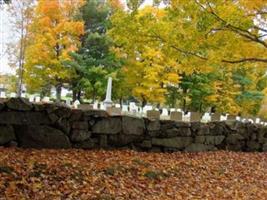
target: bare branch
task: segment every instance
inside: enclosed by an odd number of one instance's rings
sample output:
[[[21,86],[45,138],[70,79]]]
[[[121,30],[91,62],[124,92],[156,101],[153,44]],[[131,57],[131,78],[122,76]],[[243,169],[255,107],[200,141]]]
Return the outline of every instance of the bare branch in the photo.
[[[235,64],[239,63],[252,62],[260,62],[267,63],[267,58],[242,58],[244,59],[236,60],[231,60],[233,61],[229,60],[222,60],[222,62],[226,63]]]

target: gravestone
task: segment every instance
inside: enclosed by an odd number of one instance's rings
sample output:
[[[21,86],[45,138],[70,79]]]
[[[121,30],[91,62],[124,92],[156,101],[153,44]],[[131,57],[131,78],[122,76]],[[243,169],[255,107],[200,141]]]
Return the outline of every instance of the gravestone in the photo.
[[[49,103],[50,102],[50,98],[48,97],[44,97],[42,101],[46,103]]]
[[[201,113],[197,112],[191,112],[190,115],[190,122],[199,122],[200,121],[202,116],[201,117]]]
[[[175,112],[177,110],[174,108],[170,108],[170,112]]]
[[[138,108],[135,103],[136,102],[130,102],[129,106],[130,110],[130,112],[132,112],[136,113]]]
[[[162,115],[164,116],[168,116],[169,115],[168,110],[169,109],[163,108],[162,111]]]
[[[71,106],[71,100],[69,99],[66,100],[66,105]]]
[[[182,121],[183,116],[182,112],[173,111],[175,112],[171,112],[170,115],[170,120],[177,121]]]
[[[100,104],[100,110],[105,110],[106,108],[106,107],[103,102],[101,103]]]
[[[227,121],[236,121],[236,116],[234,115],[227,115]]]
[[[211,120],[212,122],[216,121],[220,121],[221,119],[221,114],[219,113],[213,113],[211,116]]]
[[[87,104],[79,104],[78,107],[78,109],[85,110],[85,111],[88,110],[92,110],[93,109],[93,105]]]
[[[12,92],[10,95],[11,98],[15,98],[16,97],[16,93]]]
[[[74,108],[77,109],[80,104],[79,100],[75,100],[73,104]]]
[[[121,115],[122,110],[120,108],[116,107],[108,107],[106,111],[111,115],[113,116],[116,115]]]
[[[41,99],[40,96],[36,96],[38,97],[35,97],[35,102],[38,103],[42,100]]]
[[[143,108],[143,112],[146,113],[148,112],[146,111],[153,110],[153,107],[150,105],[145,105]]]
[[[159,119],[160,117],[160,112],[155,110],[150,110],[146,112],[147,114],[147,118],[152,119]]]
[[[122,111],[124,112],[128,112],[128,105],[122,105]]]
[[[1,91],[0,94],[0,98],[6,98],[6,93],[3,91]]]
[[[30,102],[34,102],[35,97],[34,96],[30,96],[29,100]]]
[[[94,102],[93,107],[93,109],[98,109],[98,102]]]

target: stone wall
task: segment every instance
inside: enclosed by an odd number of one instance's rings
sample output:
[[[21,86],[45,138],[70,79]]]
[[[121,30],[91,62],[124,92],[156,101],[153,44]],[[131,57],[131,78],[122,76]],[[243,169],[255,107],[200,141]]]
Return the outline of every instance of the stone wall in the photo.
[[[144,151],[163,152],[184,151],[189,152],[222,150],[245,151],[267,151],[267,127],[262,125],[247,123],[243,123],[236,121],[230,121],[205,123],[195,122],[191,123],[181,122],[176,122],[168,120],[152,120],[145,118],[138,118],[127,116],[109,116],[104,110],[94,110],[84,111],[75,109],[71,109],[63,105],[51,104],[31,104],[25,99],[19,99],[14,98],[7,100],[3,98],[0,102],[0,146],[15,146],[27,148],[81,148],[85,149],[110,148],[127,148]]]

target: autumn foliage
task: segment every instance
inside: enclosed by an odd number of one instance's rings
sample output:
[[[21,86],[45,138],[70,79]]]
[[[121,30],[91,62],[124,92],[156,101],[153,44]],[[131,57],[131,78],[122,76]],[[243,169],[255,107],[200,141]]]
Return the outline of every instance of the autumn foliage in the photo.
[[[28,23],[26,27],[27,35],[25,39],[27,43],[16,63],[21,63],[20,77],[27,86],[27,93],[39,93],[43,96],[49,96],[52,88],[56,88],[58,101],[60,100],[61,88],[66,88],[72,91],[73,101],[78,100],[104,101],[107,77],[113,77],[113,88],[112,95],[114,102],[127,102],[135,100],[143,106],[149,103],[156,107],[182,108],[185,112],[190,111],[207,112],[211,111],[233,114],[247,117],[258,115],[267,118],[265,107],[260,113],[261,105],[266,102],[267,86],[266,66],[267,60],[267,28],[266,0],[239,0],[233,1],[211,0],[153,0],[149,6],[145,0],[110,0],[106,1],[94,0],[38,0],[35,5],[30,4],[29,15],[23,15]]]
[[[245,153],[223,152],[189,153],[146,153],[130,151],[107,151],[101,150],[95,151],[73,150],[39,150],[2,148],[0,151],[0,199],[82,199],[86,200],[91,199],[150,199],[165,200],[180,199],[265,199],[267,192],[267,157],[266,153]]]

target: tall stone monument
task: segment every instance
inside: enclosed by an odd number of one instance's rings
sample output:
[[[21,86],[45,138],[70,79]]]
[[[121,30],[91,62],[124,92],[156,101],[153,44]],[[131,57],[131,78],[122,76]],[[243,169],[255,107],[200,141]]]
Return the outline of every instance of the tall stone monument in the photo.
[[[105,108],[113,106],[112,105],[111,95],[112,93],[112,79],[110,76],[108,79],[108,83],[106,93],[106,97],[104,101]]]

